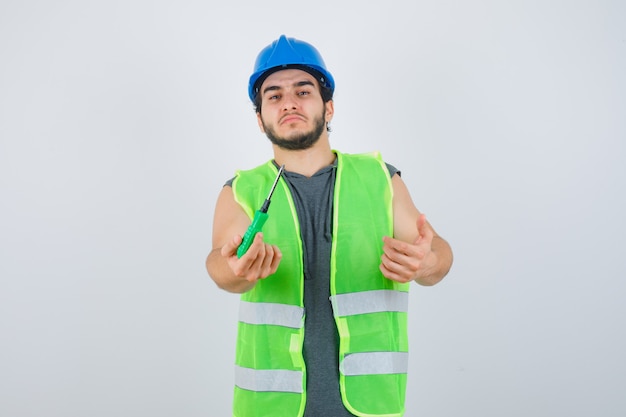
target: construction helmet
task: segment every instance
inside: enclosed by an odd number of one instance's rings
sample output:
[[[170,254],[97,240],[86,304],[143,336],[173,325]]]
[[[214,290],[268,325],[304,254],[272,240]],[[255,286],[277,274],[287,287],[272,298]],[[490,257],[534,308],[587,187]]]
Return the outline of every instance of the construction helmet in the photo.
[[[333,93],[335,86],[334,79],[326,67],[322,57],[315,47],[308,43],[294,38],[288,38],[282,34],[279,39],[274,41],[260,52],[256,60],[253,73],[250,78],[248,90],[250,99],[254,102],[255,98],[264,79],[272,73],[281,69],[296,68],[312,73],[319,81],[321,85],[328,87]]]

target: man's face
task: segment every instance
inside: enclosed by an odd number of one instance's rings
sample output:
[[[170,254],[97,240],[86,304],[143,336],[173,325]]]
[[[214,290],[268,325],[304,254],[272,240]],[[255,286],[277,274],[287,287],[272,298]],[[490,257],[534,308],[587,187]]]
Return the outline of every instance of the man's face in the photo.
[[[313,146],[326,131],[326,124],[332,118],[333,108],[332,101],[324,103],[320,93],[318,81],[310,74],[304,71],[295,69],[288,69],[272,73],[265,79],[259,91],[262,101],[261,112],[257,114],[259,126],[272,143],[284,149],[295,150],[307,149]]]

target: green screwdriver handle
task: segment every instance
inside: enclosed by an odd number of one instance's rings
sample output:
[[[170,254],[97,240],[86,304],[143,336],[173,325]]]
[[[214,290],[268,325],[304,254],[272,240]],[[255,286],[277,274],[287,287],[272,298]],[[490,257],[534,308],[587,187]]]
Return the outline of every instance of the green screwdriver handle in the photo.
[[[246,253],[253,241],[257,233],[260,232],[268,217],[268,214],[259,210],[256,210],[254,218],[251,224],[245,233],[242,242],[238,248],[237,253],[238,258],[240,258]]]
[[[267,211],[271,202],[271,197],[277,185],[281,175],[284,169],[284,165],[282,165],[279,170],[273,184],[268,196],[260,209],[256,211],[252,222],[243,236],[242,242],[238,248],[237,253],[238,258],[240,258],[246,253],[253,241],[257,233],[260,232],[268,217]]]

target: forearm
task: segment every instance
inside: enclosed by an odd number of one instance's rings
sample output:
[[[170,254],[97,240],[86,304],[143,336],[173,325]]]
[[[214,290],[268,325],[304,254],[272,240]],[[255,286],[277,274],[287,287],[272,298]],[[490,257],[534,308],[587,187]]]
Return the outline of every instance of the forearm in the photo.
[[[254,282],[250,282],[243,278],[235,275],[229,266],[226,259],[222,256],[220,248],[211,250],[206,260],[206,268],[210,276],[219,288],[229,292],[242,294],[253,288],[255,284]]]
[[[429,264],[432,264],[415,280],[419,285],[430,286],[437,284],[446,276],[450,269],[453,261],[453,256],[450,245],[444,239],[439,236],[434,236],[431,245],[431,252],[429,255],[431,258]]]

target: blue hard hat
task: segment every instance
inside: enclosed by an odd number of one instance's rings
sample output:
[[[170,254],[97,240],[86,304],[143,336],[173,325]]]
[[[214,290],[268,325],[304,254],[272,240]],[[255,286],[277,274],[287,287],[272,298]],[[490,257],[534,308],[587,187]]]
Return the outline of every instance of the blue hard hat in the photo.
[[[310,69],[318,73],[318,74],[313,73],[323,86],[324,85],[334,91],[335,85],[333,77],[327,69],[321,55],[314,46],[308,43],[294,38],[288,38],[282,34],[279,39],[274,41],[260,52],[256,60],[253,73],[250,78],[248,90],[250,99],[254,102],[258,89],[265,78],[273,72],[281,69],[294,68],[298,68],[306,71]]]

